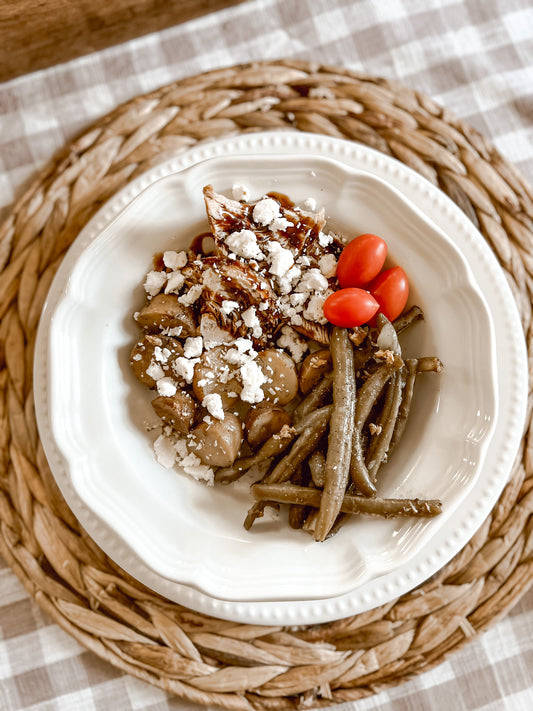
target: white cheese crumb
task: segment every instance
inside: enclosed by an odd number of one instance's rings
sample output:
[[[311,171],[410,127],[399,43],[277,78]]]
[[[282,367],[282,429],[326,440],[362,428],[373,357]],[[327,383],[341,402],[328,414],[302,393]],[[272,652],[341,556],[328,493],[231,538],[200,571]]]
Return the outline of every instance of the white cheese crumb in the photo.
[[[280,206],[278,202],[272,198],[265,197],[258,202],[254,207],[252,215],[255,222],[263,226],[269,225],[275,218],[280,216]]]
[[[165,287],[165,295],[172,292],[176,293],[180,291],[184,284],[185,279],[182,273],[178,271],[175,271],[168,274],[167,283]]]
[[[164,252],[163,257],[163,262],[166,267],[174,271],[183,268],[187,263],[187,253],[183,251],[178,252],[170,250]]]
[[[314,211],[315,211],[316,207],[316,199],[312,197],[309,197],[304,200],[304,206],[307,210]]]
[[[221,309],[224,314],[227,315],[231,314],[234,310],[238,308],[239,306],[238,302],[231,300],[223,300],[221,304]]]
[[[278,277],[279,289],[280,293],[283,295],[289,294],[292,291],[293,285],[301,276],[301,269],[299,265],[295,264],[282,276]]]
[[[157,295],[167,280],[167,276],[166,272],[162,271],[158,271],[154,270],[149,272],[146,276],[144,284],[145,291],[151,296]]]
[[[325,233],[321,232],[320,231],[318,238],[319,244],[323,247],[327,247],[333,240],[333,236],[331,233],[326,235]]]
[[[203,336],[198,336],[196,337],[189,337],[185,340],[183,353],[186,359],[195,358],[200,357],[203,351]]]
[[[252,360],[249,360],[240,366],[240,375],[242,380],[243,386],[240,396],[244,402],[253,403],[261,402],[264,398],[264,393],[261,387],[266,381],[266,377],[256,362]]]
[[[250,230],[244,229],[239,231],[233,232],[226,237],[225,241],[227,246],[236,254],[246,259],[264,259],[264,255],[257,243],[257,239],[255,233]]]
[[[163,377],[164,377],[164,373],[163,369],[159,363],[152,361],[149,365],[146,370],[146,374],[154,380],[157,381]]]
[[[282,348],[286,348],[289,352],[296,363],[301,361],[308,348],[307,342],[296,333],[290,326],[284,325],[281,330],[281,334],[277,341],[277,345]]]
[[[297,291],[322,291],[328,288],[329,285],[327,280],[318,268],[311,268],[306,272],[296,288]]]
[[[284,276],[289,269],[294,265],[294,258],[291,251],[282,247],[279,242],[270,242],[265,245],[269,253],[270,259],[270,266],[269,271],[276,276],[280,277]]]
[[[168,327],[162,330],[160,334],[174,337],[178,337],[180,336],[183,329],[183,327],[181,326],[178,326],[174,327]]]
[[[195,303],[197,299],[201,296],[204,287],[200,284],[194,284],[187,293],[179,297],[178,296],[178,301],[185,306],[189,306]]]
[[[309,258],[305,255],[302,255],[297,258],[297,263],[304,267],[310,266],[311,263]]]
[[[209,485],[213,485],[214,481],[214,472],[211,467],[202,463],[199,457],[197,457],[194,453],[190,453],[180,461],[179,464],[185,473],[197,480],[203,480]]]
[[[337,260],[333,254],[329,253],[322,256],[318,262],[319,268],[322,274],[328,279],[334,277],[336,274],[337,264]]]
[[[289,228],[294,226],[293,222],[283,217],[276,217],[271,221],[269,225],[269,229],[274,232],[283,232]]]
[[[323,308],[324,303],[327,297],[332,293],[330,289],[325,292],[312,295],[306,307],[303,312],[303,317],[308,320],[317,322],[323,324],[327,322],[327,320],[324,315]]]
[[[194,373],[194,367],[197,362],[199,362],[199,358],[191,358],[179,357],[173,362],[172,367],[176,374],[184,379],[187,383],[191,383],[193,379]]]
[[[158,379],[156,384],[158,393],[160,396],[171,397],[175,395],[177,391],[177,386],[173,379],[169,377],[165,377]]]
[[[256,310],[254,306],[252,306],[242,313],[242,317],[244,322],[247,327],[252,330],[252,336],[256,338],[261,337],[262,333],[262,329],[258,318],[256,314]]]
[[[250,191],[247,186],[237,183],[232,186],[232,195],[234,200],[241,201],[247,201],[250,196]]]
[[[221,396],[217,393],[210,393],[205,396],[202,401],[202,406],[205,407],[212,416],[220,420],[224,420],[225,416]]]
[[[139,353],[138,353],[134,355],[132,359],[134,361],[140,361],[142,359],[142,355]]]
[[[172,441],[163,434],[158,436],[153,445],[154,452],[157,460],[164,468],[169,469],[173,466],[176,461],[176,450]]]
[[[159,346],[154,346],[154,357],[157,362],[164,364],[166,364],[172,352],[167,348],[162,348]]]

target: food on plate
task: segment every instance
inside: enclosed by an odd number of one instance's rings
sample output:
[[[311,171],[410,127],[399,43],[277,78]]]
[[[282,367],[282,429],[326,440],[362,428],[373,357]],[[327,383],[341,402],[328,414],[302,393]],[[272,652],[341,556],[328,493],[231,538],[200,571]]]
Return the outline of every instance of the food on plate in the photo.
[[[388,249],[385,240],[374,234],[367,233],[358,236],[349,242],[344,248],[339,258],[337,266],[337,279],[341,288],[356,287],[365,287],[379,274],[383,267],[387,256]]]
[[[145,277],[146,302],[133,317],[142,332],[131,352],[131,368],[138,381],[153,391],[152,406],[162,425],[153,447],[159,463],[210,484],[229,484],[245,476],[253,479],[253,502],[243,521],[248,530],[267,510],[288,502],[290,526],[308,531],[320,542],[332,535],[349,514],[432,517],[440,512],[440,502],[422,499],[385,499],[378,497],[379,471],[398,443],[407,423],[418,374],[442,370],[438,357],[404,358],[397,335],[424,317],[418,306],[405,310],[410,286],[401,266],[387,266],[387,243],[376,235],[364,234],[347,243],[326,229],[324,212],[300,207],[280,193],[271,193],[253,201],[242,200],[243,190],[236,186],[232,198],[205,186],[204,197],[210,231],[194,237],[188,250],[154,254],[153,267]]]
[[[369,283],[367,287],[369,292],[379,305],[379,312],[385,315],[390,321],[394,321],[403,311],[407,303],[409,292],[409,286],[406,274],[401,266],[396,266],[379,273],[373,281]]]

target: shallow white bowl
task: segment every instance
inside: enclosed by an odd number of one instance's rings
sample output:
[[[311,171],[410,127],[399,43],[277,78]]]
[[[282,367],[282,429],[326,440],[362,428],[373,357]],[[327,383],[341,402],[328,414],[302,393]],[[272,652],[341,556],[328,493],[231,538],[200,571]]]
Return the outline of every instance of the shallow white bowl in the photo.
[[[466,262],[454,243],[387,182],[375,178],[366,167],[378,169],[384,157],[364,148],[365,171],[355,170],[345,163],[352,143],[287,133],[232,139],[210,144],[147,173],[115,197],[83,231],[65,259],[53,285],[39,331],[36,365],[36,399],[41,435],[56,478],[76,514],[104,549],[123,565],[147,571],[155,588],[172,586],[179,601],[218,613],[221,600],[249,603],[252,618],[254,601],[319,601],[313,617],[323,617],[325,599],[343,597],[417,559],[417,575],[428,576],[468,540],[472,524],[456,519],[451,537],[449,520],[476,485],[498,413],[493,330],[490,312]],[[134,381],[128,366],[129,351],[136,334],[131,315],[142,303],[142,282],[154,251],[183,247],[205,224],[201,187],[207,182],[224,191],[236,180],[247,184],[256,196],[273,189],[288,193],[296,202],[312,195],[327,210],[329,226],[349,236],[365,231],[379,232],[388,242],[393,260],[404,265],[414,286],[414,300],[423,306],[427,321],[413,329],[405,346],[411,354],[439,354],[447,368],[441,376],[425,376],[416,395],[416,409],[404,440],[384,473],[383,490],[386,495],[441,497],[446,513],[431,521],[352,520],[336,537],[321,545],[281,524],[258,525],[247,534],[241,524],[250,499],[242,487],[210,489],[163,469],[155,462],[144,422],[153,419],[149,393]],[[441,536],[440,552],[421,564],[421,554]],[[236,617],[243,604],[230,605],[228,616]],[[308,152],[333,155],[334,161]]]

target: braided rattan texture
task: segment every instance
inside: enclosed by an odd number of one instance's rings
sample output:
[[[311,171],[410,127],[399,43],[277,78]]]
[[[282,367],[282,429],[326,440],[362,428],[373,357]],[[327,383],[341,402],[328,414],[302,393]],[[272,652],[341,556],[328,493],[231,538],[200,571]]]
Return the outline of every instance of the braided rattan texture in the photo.
[[[447,193],[466,213],[493,248],[515,294],[531,359],[532,355],[533,221],[533,191],[520,174],[480,134],[426,96],[389,81],[306,62],[283,61],[227,68],[186,79],[124,104],[85,132],[54,159],[18,201],[0,232],[0,551],[38,604],[80,643],[114,665],[181,698],[234,709],[282,709],[323,706],[363,697],[399,683],[441,662],[507,612],[533,582],[533,473],[531,433],[531,391],[525,431],[510,481],[488,519],[461,553],[422,587],[378,609],[332,623],[298,629],[253,626],[214,619],[162,599],[119,570],[84,533],[62,499],[44,457],[35,422],[32,387],[32,360],[36,329],[47,290],[66,249],[96,210],[126,182],[156,163],[205,140],[246,131],[292,128],[356,140],[401,160]]]

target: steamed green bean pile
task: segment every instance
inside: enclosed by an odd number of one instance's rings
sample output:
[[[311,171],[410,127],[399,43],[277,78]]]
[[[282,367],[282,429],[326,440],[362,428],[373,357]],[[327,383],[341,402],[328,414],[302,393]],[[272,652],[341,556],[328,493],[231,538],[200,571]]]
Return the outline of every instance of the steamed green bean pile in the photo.
[[[378,317],[376,328],[357,333],[336,326],[332,331],[329,352],[313,358],[320,376],[309,390],[301,394],[292,408],[292,423],[271,436],[256,452],[236,460],[231,466],[217,470],[215,480],[221,483],[230,483],[259,465],[267,468],[260,481],[253,484],[251,490],[255,500],[243,522],[248,530],[269,506],[289,505],[288,520],[290,527],[307,530],[319,542],[335,533],[348,516],[365,515],[385,517],[433,517],[441,512],[442,502],[432,499],[389,499],[379,496],[379,474],[384,463],[389,460],[407,425],[417,379],[421,373],[440,372],[443,366],[438,357],[403,358],[398,335],[424,316],[418,307],[414,307],[392,324],[382,316]],[[309,367],[305,377],[309,378]]]

